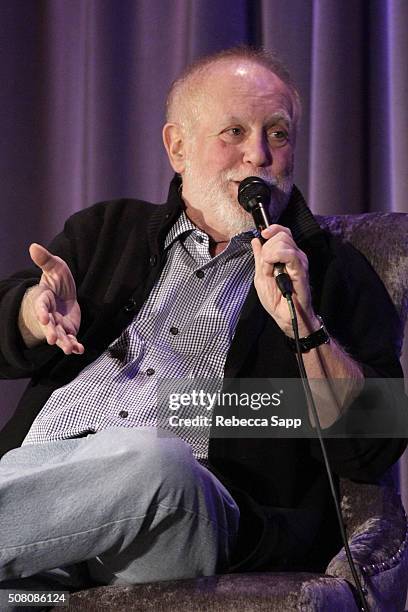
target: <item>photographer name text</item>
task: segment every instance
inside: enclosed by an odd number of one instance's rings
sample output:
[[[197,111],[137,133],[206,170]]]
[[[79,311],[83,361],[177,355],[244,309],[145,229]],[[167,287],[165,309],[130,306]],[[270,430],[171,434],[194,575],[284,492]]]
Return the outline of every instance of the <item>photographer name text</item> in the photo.
[[[289,429],[296,429],[301,427],[302,421],[300,418],[284,418],[274,415],[267,418],[259,418],[255,417],[241,418],[234,416],[226,417],[219,415],[213,417],[200,415],[190,418],[177,416],[172,414],[169,418],[169,425],[176,428],[213,427],[273,427]]]

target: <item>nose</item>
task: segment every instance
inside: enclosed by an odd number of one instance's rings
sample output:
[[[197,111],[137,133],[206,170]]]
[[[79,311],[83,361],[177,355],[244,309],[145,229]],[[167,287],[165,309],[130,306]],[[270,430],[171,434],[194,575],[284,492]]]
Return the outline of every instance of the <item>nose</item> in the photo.
[[[272,154],[265,133],[253,133],[245,140],[244,146],[243,161],[256,167],[262,167],[272,165]]]

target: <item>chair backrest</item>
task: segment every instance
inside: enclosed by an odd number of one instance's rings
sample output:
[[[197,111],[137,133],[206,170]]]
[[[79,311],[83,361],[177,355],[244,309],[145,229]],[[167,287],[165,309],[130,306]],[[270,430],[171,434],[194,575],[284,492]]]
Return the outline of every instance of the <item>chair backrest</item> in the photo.
[[[408,309],[408,213],[365,213],[356,215],[317,216],[318,223],[326,229],[348,241],[363,254],[380,277],[392,300],[400,317],[403,330],[407,319]]]

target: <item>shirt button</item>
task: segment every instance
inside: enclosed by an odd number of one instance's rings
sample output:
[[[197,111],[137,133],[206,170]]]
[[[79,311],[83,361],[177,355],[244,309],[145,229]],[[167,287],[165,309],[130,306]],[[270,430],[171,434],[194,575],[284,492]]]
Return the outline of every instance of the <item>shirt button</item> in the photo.
[[[200,270],[196,271],[196,276],[201,279],[202,278],[204,277],[204,272],[203,270]]]
[[[148,368],[146,371],[146,374],[149,376],[153,375],[155,372],[156,371],[152,368]]]
[[[196,241],[199,243],[203,243],[204,239],[202,236],[198,235],[196,238]]]
[[[128,300],[128,301],[124,307],[125,312],[130,312],[135,309],[136,305],[136,300],[132,298]]]
[[[180,332],[179,331],[177,327],[171,327],[170,330],[169,330],[172,335],[176,335]]]
[[[122,410],[119,412],[119,416],[122,418],[127,418],[128,416],[128,411],[124,410]]]
[[[157,255],[151,255],[150,258],[150,264],[152,267],[156,266],[158,258],[157,259]]]

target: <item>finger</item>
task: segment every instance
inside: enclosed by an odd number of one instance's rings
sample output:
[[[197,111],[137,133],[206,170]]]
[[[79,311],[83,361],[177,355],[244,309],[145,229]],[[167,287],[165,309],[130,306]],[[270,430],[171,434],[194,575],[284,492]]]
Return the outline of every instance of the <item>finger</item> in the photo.
[[[36,243],[32,243],[29,248],[30,256],[33,262],[45,272],[49,272],[53,269],[57,262],[57,258],[44,247]]]
[[[301,264],[299,255],[297,250],[290,247],[288,248],[284,245],[283,245],[271,252],[265,250],[262,255],[263,255],[263,262],[268,265],[273,265],[277,263],[282,263],[287,265],[291,265],[297,269]]]
[[[58,336],[57,332],[55,328],[52,324],[48,324],[45,330],[44,329],[45,338],[48,344],[52,346],[56,344],[58,340]]]
[[[56,326],[64,332],[67,336],[69,335],[75,337],[78,329],[74,324],[69,318],[64,316],[57,312],[53,312],[54,321]]]
[[[279,233],[283,233],[293,239],[291,230],[288,228],[284,226],[276,224],[271,224],[261,232],[262,237],[266,238],[264,239],[269,239]]]
[[[55,311],[55,299],[53,293],[47,289],[43,289],[42,291],[33,301],[34,312],[38,320],[41,325],[46,325],[50,322],[50,318],[51,314]],[[56,322],[55,319],[53,319],[54,326]],[[41,288],[41,285],[38,287]]]
[[[253,250],[255,265],[255,275],[259,269],[261,262],[262,245],[259,239],[260,238],[255,238],[251,240],[251,245]]]
[[[263,262],[271,265],[279,262],[291,265],[295,269],[301,267],[307,270],[308,268],[308,262],[306,254],[301,250],[287,233],[279,232],[265,242],[262,248],[262,258]]]
[[[50,309],[48,304],[44,302],[39,300],[35,305],[34,307],[36,316],[40,324],[45,326],[49,324],[50,320]]]
[[[72,352],[76,354],[83,354],[85,349],[84,348],[83,344],[80,343],[74,335],[69,334],[68,337],[71,340],[72,344]]]
[[[54,330],[56,338],[54,343],[60,348],[62,349],[65,354],[69,354],[73,353],[78,354],[82,354],[85,350],[83,345],[79,343],[75,335],[67,332],[62,324],[57,323]]]
[[[273,277],[274,275],[274,264],[279,262],[282,263],[286,263],[288,257],[283,255],[284,251],[282,248],[277,251],[275,250],[271,252],[265,248],[266,244],[261,246],[259,239],[252,239],[251,244],[253,249],[255,262],[255,276],[259,275]]]
[[[83,354],[85,349],[83,345],[77,341],[74,337],[71,339],[68,335],[65,339],[57,340],[56,345],[63,350],[64,353],[68,355],[71,354]]]
[[[55,344],[66,354],[69,354],[73,352],[74,344],[76,344],[76,338],[74,341],[72,340],[73,336],[71,335],[67,335],[64,329],[61,325],[56,325],[57,340]]]
[[[274,268],[273,264],[267,264],[264,259],[264,253],[263,246],[260,242],[258,238],[251,240],[252,249],[253,248],[255,264],[255,269],[254,280],[256,284],[267,278],[272,279],[274,276]]]

